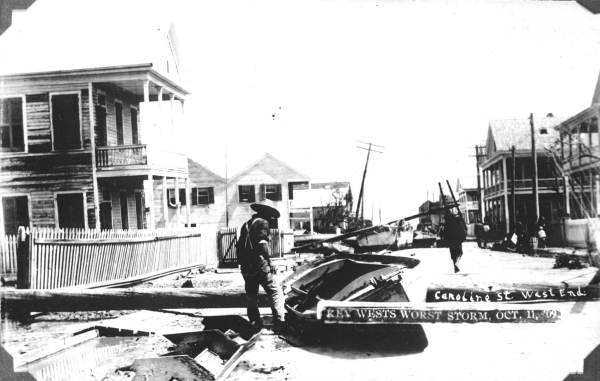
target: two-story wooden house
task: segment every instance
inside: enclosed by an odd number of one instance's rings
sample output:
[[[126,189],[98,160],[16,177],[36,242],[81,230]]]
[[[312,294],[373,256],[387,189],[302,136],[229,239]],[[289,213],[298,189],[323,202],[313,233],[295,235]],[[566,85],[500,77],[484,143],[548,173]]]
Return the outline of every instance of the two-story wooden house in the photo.
[[[531,148],[531,128],[529,119],[492,120],[489,125],[485,151],[485,157],[480,158],[480,165],[483,191],[482,214],[488,217],[492,225],[501,235],[512,230],[513,222],[519,221],[527,227],[536,217],[536,208],[533,193],[533,160]],[[538,177],[538,194],[540,215],[548,222],[555,221],[564,213],[563,191],[562,180],[552,156],[547,150],[559,136],[553,127],[564,119],[554,117],[534,119]],[[515,159],[513,172],[512,147],[515,147]],[[515,208],[512,202],[513,186],[515,197]]]
[[[54,56],[40,56],[38,61],[22,63],[27,72],[19,72],[19,59],[12,63],[22,50],[39,48],[41,53],[50,49],[39,44],[50,43],[47,36],[33,36],[30,28],[10,30],[1,37],[0,48],[3,53],[0,78],[0,167],[1,231],[13,234],[20,225],[37,227],[112,228],[134,229],[161,226],[157,216],[158,212],[167,210],[167,182],[177,181],[186,189],[188,174],[187,158],[177,152],[177,135],[181,136],[183,105],[187,92],[179,83],[177,43],[172,24],[146,25],[148,29],[136,29],[136,35],[145,38],[144,50],[136,49],[135,40],[122,39],[114,44],[133,44],[131,48],[137,55],[112,54],[111,44],[104,44],[102,31],[94,30],[87,46],[70,46],[68,35],[54,35],[52,50],[57,56],[72,57],[76,63],[63,59],[64,69]],[[156,198],[152,191],[157,183],[163,184],[163,194]],[[104,56],[111,56],[114,66],[95,66],[99,62],[108,62]],[[68,28],[49,29],[48,34],[67,32]],[[65,22],[69,20],[47,20],[48,24]],[[36,3],[29,10],[35,17]],[[37,20],[44,22],[38,9]],[[118,23],[111,28],[120,28]]]

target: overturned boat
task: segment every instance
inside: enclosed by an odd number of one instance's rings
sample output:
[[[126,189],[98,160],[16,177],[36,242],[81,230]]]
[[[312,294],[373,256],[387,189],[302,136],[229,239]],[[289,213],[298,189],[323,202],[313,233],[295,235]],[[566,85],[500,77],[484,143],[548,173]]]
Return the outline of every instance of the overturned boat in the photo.
[[[292,324],[297,323],[304,328],[316,328],[323,323],[318,317],[318,306],[320,301],[347,302],[406,302],[410,300],[402,284],[402,274],[405,270],[413,268],[421,262],[412,257],[369,254],[335,254],[302,266],[283,282],[285,298],[285,306],[291,319]]]
[[[381,225],[375,229],[344,240],[343,242],[354,249],[356,253],[374,252],[384,250],[396,250],[411,247],[413,240],[413,232],[404,228],[393,225]]]

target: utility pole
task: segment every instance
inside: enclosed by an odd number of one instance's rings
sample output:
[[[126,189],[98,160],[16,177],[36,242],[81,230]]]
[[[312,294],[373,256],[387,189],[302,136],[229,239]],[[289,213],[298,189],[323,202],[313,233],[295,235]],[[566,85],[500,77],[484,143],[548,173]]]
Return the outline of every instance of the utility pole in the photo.
[[[516,157],[515,153],[516,149],[514,144],[511,149],[512,165],[511,197],[512,201],[512,219],[511,217],[512,227],[511,229],[514,233],[516,224],[516,196],[515,191],[516,169]]]
[[[530,120],[531,133],[531,137],[533,164],[533,194],[535,209],[535,214],[534,223],[536,223],[539,217],[540,212],[539,209],[538,181],[538,177],[537,156],[536,149],[535,132],[533,115],[534,114],[530,113],[529,122]]]
[[[229,225],[229,221],[228,202],[228,160],[227,149],[227,145],[225,145],[225,208],[226,226],[228,229]]]
[[[366,148],[362,146],[357,146],[357,148],[362,149],[368,151],[365,165],[362,179],[361,184],[360,192],[356,210],[356,218],[362,221],[364,216],[364,185],[370,156],[370,152],[383,153],[383,152],[373,149],[373,147],[377,147],[381,149],[385,148],[385,147],[368,142],[363,142],[358,142],[364,145],[368,145],[368,147]]]
[[[476,167],[477,179],[477,195],[479,220],[482,224],[483,222],[483,217],[484,219],[483,210],[483,205],[482,194],[481,183],[480,168],[479,164],[481,155],[480,151],[480,147],[476,145],[475,148]]]

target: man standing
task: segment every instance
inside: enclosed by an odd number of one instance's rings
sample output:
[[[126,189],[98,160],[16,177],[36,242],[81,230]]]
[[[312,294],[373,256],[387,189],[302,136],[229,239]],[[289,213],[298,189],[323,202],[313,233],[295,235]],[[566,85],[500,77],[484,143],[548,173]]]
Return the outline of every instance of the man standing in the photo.
[[[259,285],[263,287],[269,299],[273,317],[274,328],[281,331],[284,327],[285,310],[283,304],[283,293],[273,276],[276,272],[276,268],[272,266],[270,258],[269,227],[277,227],[277,220],[280,214],[276,209],[264,204],[251,204],[251,208],[256,212],[241,228],[237,244],[237,254],[245,284],[245,288],[247,300],[247,316],[257,329],[262,329],[262,321],[258,307],[258,297]]]
[[[455,274],[460,271],[460,270],[457,264],[462,256],[462,243],[466,238],[466,232],[465,225],[461,217],[452,213],[451,211],[448,211],[445,216],[444,237],[449,246],[451,258],[453,262]]]

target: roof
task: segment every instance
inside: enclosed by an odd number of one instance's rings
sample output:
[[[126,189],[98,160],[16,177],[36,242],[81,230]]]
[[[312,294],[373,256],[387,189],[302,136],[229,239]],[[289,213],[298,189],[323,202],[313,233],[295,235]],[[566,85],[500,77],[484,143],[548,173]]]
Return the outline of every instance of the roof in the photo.
[[[315,183],[311,183],[311,189],[335,189],[346,188],[350,188],[350,182],[344,181],[346,182],[327,182]]]
[[[91,68],[133,65],[151,62],[156,70],[174,80],[178,80],[177,65],[177,47],[170,17],[165,14],[167,7],[157,2],[140,0],[121,1],[117,0],[87,1],[73,0],[37,0],[29,9],[13,16],[13,24],[0,38],[0,49],[3,53],[0,74],[47,72]],[[174,69],[163,70],[168,59]]]
[[[284,169],[288,174],[288,178],[295,181],[302,180],[310,180],[310,178],[282,161],[276,158],[272,154],[267,153],[245,169],[233,176],[229,182],[234,184],[239,178],[255,169],[260,168],[258,167],[271,168],[278,167]]]
[[[189,158],[188,159],[188,166],[190,181],[195,184],[204,183],[225,183],[225,179],[210,170],[206,167],[195,161]]]
[[[493,139],[496,151],[510,151],[512,146],[515,146],[516,150],[522,150],[531,149],[531,129],[529,119],[507,119],[503,120],[494,120],[489,122],[488,139]],[[553,117],[534,119],[534,124],[536,135],[536,149],[541,150],[549,146],[558,138],[558,134],[553,127],[562,122],[565,118]],[[548,133],[542,134],[541,132],[543,128]],[[492,153],[488,151],[488,155]]]

